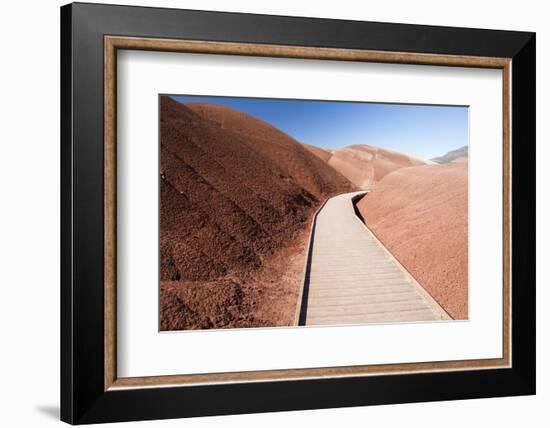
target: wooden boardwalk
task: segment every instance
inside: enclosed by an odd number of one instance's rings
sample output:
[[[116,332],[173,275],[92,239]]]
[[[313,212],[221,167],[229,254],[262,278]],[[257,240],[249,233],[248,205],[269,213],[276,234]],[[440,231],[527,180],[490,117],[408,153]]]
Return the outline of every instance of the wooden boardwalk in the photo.
[[[385,248],[368,229],[355,213],[352,198],[364,192],[355,192],[336,196],[328,200],[317,216],[312,235],[304,285],[299,321],[301,325],[325,325],[423,321],[449,319],[446,313]]]

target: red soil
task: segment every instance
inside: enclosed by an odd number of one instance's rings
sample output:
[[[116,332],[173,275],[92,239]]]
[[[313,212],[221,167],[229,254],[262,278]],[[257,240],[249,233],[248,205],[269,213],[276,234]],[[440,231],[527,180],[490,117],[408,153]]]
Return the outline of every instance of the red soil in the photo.
[[[160,235],[161,277],[160,314],[162,330],[289,325],[293,322],[299,287],[303,278],[306,244],[312,215],[320,204],[330,195],[355,190],[353,185],[294,139],[264,122],[231,108],[209,104],[181,104],[168,97],[161,97],[161,126]]]
[[[357,205],[368,226],[412,275],[454,319],[468,319],[468,162],[404,168],[387,175]]]
[[[329,151],[312,146],[306,146],[310,151],[318,156],[347,178],[358,187],[362,189],[368,189],[381,180],[384,176],[393,171],[401,168],[426,164],[425,161],[409,156],[405,154],[367,145],[352,145],[340,149],[336,149]]]

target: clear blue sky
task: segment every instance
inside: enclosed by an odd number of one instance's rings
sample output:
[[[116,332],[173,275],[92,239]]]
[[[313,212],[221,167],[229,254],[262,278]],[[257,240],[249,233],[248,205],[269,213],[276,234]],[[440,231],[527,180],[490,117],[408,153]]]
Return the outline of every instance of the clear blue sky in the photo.
[[[461,106],[437,106],[393,104],[271,99],[191,96],[172,96],[179,102],[204,102],[225,105],[242,111],[267,122],[290,135],[300,142],[326,148],[337,148],[355,144],[365,144],[400,151],[424,159],[436,157],[468,144],[468,108]]]

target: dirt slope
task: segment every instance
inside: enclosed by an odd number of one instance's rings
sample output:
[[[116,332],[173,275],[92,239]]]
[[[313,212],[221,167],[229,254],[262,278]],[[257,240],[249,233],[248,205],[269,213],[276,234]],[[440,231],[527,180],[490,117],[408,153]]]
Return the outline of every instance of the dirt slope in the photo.
[[[368,226],[415,278],[444,308],[454,319],[466,319],[468,315],[468,278],[468,162],[439,165],[430,165],[400,169],[384,177],[373,190],[357,204]]]
[[[161,97],[161,215],[160,242],[161,264],[161,330],[287,325],[293,321],[299,285],[302,279],[305,249],[311,216],[327,196],[355,189],[352,184],[292,138],[266,123],[231,108],[209,104],[181,104],[168,97]]]
[[[384,176],[393,171],[401,168],[426,164],[427,162],[402,153],[367,145],[351,145],[346,147],[329,151],[312,146],[306,146],[310,151],[318,156],[347,178],[358,187],[362,189],[368,189],[381,180]]]

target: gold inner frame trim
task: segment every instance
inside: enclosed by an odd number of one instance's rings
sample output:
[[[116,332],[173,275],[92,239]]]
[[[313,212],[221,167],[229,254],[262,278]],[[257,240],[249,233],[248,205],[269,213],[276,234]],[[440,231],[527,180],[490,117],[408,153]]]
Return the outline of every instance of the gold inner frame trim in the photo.
[[[205,41],[105,36],[104,41],[104,390],[151,387],[184,386],[211,384],[292,380],[318,378],[358,377],[362,376],[506,368],[511,366],[511,208],[511,58],[409,53],[331,48]],[[502,69],[503,86],[503,343],[502,358],[449,361],[294,369],[160,376],[117,378],[116,355],[116,250],[116,191],[117,187],[116,154],[116,127],[117,49],[271,57],[368,62],[486,68]]]

